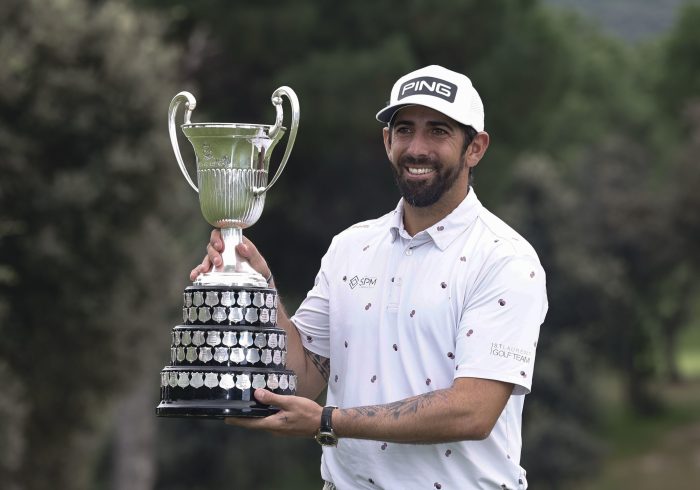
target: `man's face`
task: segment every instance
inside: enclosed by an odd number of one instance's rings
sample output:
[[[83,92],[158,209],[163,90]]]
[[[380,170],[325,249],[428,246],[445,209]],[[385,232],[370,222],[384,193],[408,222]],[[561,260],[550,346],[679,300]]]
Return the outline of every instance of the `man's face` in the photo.
[[[424,207],[431,206],[447,196],[453,196],[458,202],[466,196],[468,185],[467,161],[463,149],[465,135],[463,130],[455,121],[439,112],[423,106],[409,106],[402,109],[395,115],[390,135],[385,129],[385,143],[396,182],[405,201],[415,207]]]

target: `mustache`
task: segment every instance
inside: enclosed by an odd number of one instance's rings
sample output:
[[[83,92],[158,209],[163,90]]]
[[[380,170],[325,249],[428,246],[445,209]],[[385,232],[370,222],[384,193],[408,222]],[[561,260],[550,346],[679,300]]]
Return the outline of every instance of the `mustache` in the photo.
[[[411,155],[405,154],[400,157],[398,162],[400,166],[412,165],[429,166],[437,168],[441,168],[441,163],[438,159],[427,156],[418,156],[418,157]]]

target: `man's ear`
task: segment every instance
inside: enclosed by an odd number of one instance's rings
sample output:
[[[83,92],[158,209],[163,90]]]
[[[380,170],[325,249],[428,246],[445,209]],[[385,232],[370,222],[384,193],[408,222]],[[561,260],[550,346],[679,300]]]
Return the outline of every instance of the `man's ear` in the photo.
[[[471,168],[476,166],[482,158],[488,148],[490,141],[490,136],[484,131],[477,133],[472,141],[468,146],[466,154],[467,166]]]
[[[383,128],[383,138],[386,152],[388,157],[390,158],[391,146],[390,129],[388,126]]]

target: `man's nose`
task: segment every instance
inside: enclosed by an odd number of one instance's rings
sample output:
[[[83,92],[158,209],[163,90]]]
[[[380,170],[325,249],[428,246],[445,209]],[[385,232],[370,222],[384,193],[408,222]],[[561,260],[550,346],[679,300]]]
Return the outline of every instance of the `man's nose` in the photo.
[[[408,147],[407,152],[415,157],[426,156],[430,153],[429,143],[426,137],[420,132],[417,132],[413,134]]]

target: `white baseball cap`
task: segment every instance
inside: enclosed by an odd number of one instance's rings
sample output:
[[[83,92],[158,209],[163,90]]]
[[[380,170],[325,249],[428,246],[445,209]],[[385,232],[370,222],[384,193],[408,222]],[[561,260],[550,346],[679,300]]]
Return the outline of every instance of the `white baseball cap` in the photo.
[[[393,86],[388,106],[377,113],[376,118],[380,122],[389,123],[397,111],[408,105],[419,105],[428,107],[440,112],[460,123],[472,127],[478,131],[484,131],[484,108],[480,97],[469,78],[464,75],[437,65],[431,65],[409,73],[400,78]]]

